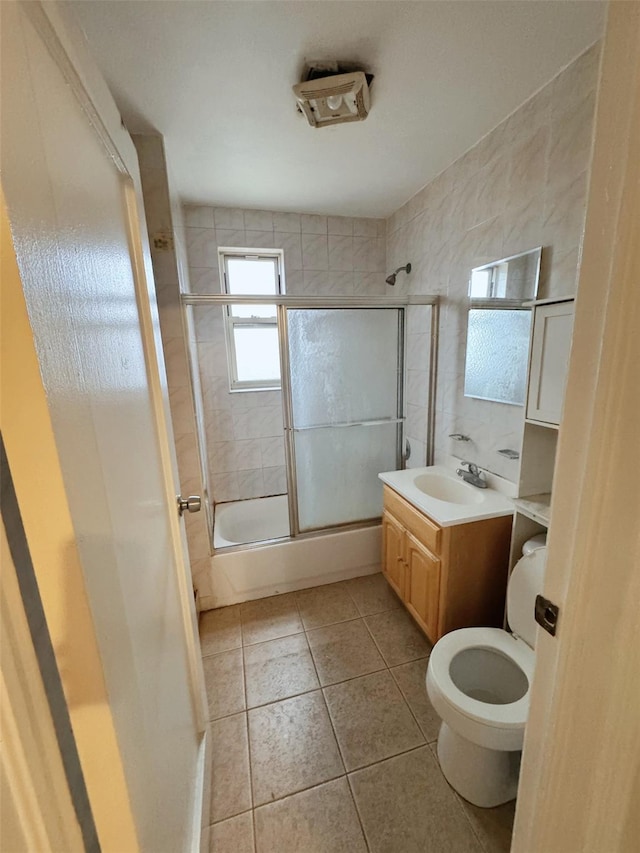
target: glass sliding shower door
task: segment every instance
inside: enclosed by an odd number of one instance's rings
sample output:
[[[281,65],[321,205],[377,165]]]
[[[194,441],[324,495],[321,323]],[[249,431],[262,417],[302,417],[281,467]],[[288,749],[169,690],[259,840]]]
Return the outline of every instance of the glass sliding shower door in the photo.
[[[403,308],[286,308],[286,323],[290,400],[286,429],[295,482],[291,495],[297,495],[297,526],[300,532],[373,519],[382,514],[382,488],[377,476],[380,471],[399,469],[401,462],[403,411],[403,335],[404,313]]]

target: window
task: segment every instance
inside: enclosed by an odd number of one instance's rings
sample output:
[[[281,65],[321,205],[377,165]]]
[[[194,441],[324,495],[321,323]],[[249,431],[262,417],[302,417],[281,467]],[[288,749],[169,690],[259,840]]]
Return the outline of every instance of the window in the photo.
[[[225,306],[226,336],[230,384],[231,390],[280,389],[280,367],[276,305],[251,304]],[[283,292],[281,269],[282,256],[280,252],[252,254],[229,250],[220,253],[224,289],[226,293],[238,295],[276,295]]]

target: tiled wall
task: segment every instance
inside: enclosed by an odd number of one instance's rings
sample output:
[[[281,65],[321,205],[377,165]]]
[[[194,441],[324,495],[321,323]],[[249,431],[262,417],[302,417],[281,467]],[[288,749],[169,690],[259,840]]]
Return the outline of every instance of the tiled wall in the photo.
[[[439,357],[436,426],[436,462],[453,453],[516,482],[520,465],[497,454],[499,448],[521,449],[524,408],[463,397],[468,277],[471,268],[542,245],[544,249],[539,298],[574,294],[581,251],[600,45],[596,44],[482,140],[399,209],[387,222],[387,257],[389,269],[410,261],[414,266],[410,276],[399,275],[396,291],[412,293],[437,293],[442,295],[441,335]],[[421,365],[418,341],[412,351],[410,335],[408,399],[409,439],[420,443],[424,437],[424,377],[412,379],[412,371]],[[460,445],[447,438],[454,431],[471,436],[472,442]],[[423,330],[424,323],[413,327],[414,334]]]
[[[297,295],[383,295],[385,291],[386,255],[384,220],[311,215],[266,211],[186,206],[184,210],[190,283],[193,293],[220,293],[218,247],[237,247],[283,249],[286,293]],[[214,500],[219,502],[286,493],[281,393],[277,391],[230,392],[222,312],[220,307],[201,306],[193,308],[207,440],[210,479]]]
[[[150,242],[160,326],[169,394],[170,416],[177,455],[181,492],[185,494],[206,494],[200,467],[200,456],[187,352],[187,341],[184,335],[179,291],[188,289],[186,274],[184,228],[182,224],[182,210],[176,203],[170,192],[162,137],[155,135],[134,135],[133,139],[138,153],[143,189],[146,221]],[[184,515],[193,583],[202,595],[210,595],[210,548],[206,512]]]

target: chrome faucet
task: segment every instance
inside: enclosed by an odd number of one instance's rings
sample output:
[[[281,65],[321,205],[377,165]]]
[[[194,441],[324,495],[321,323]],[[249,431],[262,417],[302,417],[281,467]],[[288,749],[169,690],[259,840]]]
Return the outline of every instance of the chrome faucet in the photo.
[[[469,466],[467,471],[461,468],[457,469],[456,473],[466,482],[478,488],[487,488],[488,485],[477,465],[473,463],[463,461],[461,464]]]

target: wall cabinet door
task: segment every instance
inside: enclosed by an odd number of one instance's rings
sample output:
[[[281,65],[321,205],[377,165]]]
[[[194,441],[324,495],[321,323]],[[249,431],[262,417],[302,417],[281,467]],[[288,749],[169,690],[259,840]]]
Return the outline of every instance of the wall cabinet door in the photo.
[[[536,306],[532,341],[527,408],[527,419],[556,425],[560,423],[572,336],[574,309],[574,301],[567,301]]]
[[[385,511],[382,518],[383,555],[382,570],[393,589],[400,597],[404,599],[405,581],[404,545],[405,529],[391,514]]]
[[[440,561],[420,542],[412,534],[406,532],[406,555],[407,575],[405,583],[405,602],[408,609],[421,626],[429,638],[434,642],[438,639],[438,619],[440,576]]]

